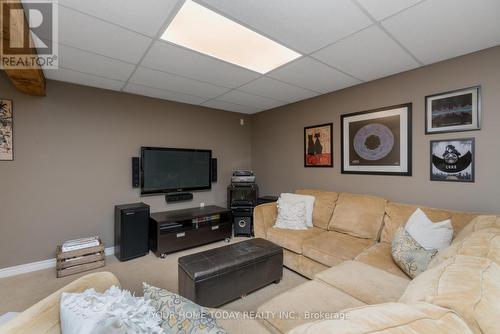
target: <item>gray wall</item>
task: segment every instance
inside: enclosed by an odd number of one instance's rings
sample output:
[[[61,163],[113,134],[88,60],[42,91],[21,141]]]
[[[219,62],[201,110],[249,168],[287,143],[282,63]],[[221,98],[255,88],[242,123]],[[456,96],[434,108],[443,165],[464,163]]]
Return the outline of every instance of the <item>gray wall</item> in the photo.
[[[251,144],[250,121],[246,115],[221,111],[115,92],[56,82],[48,81],[47,98],[31,97],[17,92],[6,78],[4,73],[0,71],[0,97],[14,99],[14,162],[0,161],[0,268],[54,257],[56,245],[66,239],[99,234],[107,246],[113,246],[113,206],[117,204],[144,201],[151,206],[152,212],[199,205],[199,203],[226,205],[226,189],[232,169],[250,168]],[[140,197],[139,190],[131,187],[131,156],[138,156],[140,146],[151,146],[201,148],[212,149],[219,162],[219,182],[215,183],[211,191],[195,192],[194,201],[176,205],[166,205],[163,196]],[[246,119],[245,126],[239,126],[240,117]]]
[[[500,46],[491,49],[400,74],[257,114],[253,119],[252,130],[252,163],[258,179],[261,193],[272,194],[294,190],[300,187],[307,187],[384,196],[390,200],[436,207],[470,211],[500,213],[500,183],[499,179],[500,157]],[[413,102],[413,177],[350,175],[340,173],[340,115],[360,111],[399,104]],[[424,135],[424,96],[482,84],[483,104],[483,123],[480,131],[433,135]],[[462,137],[476,137],[476,182],[472,184],[429,181],[429,141],[435,139],[461,138]],[[333,122],[334,158],[334,168],[303,168],[303,126]]]

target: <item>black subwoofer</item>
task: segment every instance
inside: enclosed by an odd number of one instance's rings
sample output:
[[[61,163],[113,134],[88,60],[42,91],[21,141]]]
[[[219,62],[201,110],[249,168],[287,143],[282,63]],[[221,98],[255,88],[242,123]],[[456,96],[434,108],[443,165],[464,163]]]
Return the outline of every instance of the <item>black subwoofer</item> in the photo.
[[[239,214],[233,212],[233,217],[234,235],[237,236],[239,235],[250,236],[252,235],[252,216],[246,215],[237,215]]]
[[[143,203],[136,203],[132,204],[120,205],[115,206],[115,244],[114,248],[115,256],[121,261],[127,260],[146,255],[149,251],[149,222],[150,210],[149,206]]]

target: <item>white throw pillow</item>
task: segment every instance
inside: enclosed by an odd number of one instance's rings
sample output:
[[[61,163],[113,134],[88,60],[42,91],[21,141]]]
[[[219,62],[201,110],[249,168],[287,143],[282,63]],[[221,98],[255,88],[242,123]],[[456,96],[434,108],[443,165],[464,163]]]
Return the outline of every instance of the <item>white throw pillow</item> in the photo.
[[[306,211],[305,201],[290,200],[280,197],[277,202],[278,211],[278,215],[274,227],[284,229],[303,230],[307,230]]]
[[[432,250],[434,249],[441,250],[448,247],[451,243],[453,236],[453,227],[449,219],[441,222],[433,223],[419,207],[410,217],[406,224],[405,229],[425,250]]]
[[[315,197],[310,195],[303,195],[288,193],[283,193],[279,196],[284,200],[288,201],[291,203],[300,202],[300,201],[304,202],[306,211],[306,225],[309,227],[313,227],[313,213]]]
[[[150,305],[150,302],[142,298],[132,296],[130,292],[121,290],[113,286],[102,294],[97,292],[93,289],[89,289],[82,293],[63,293],[61,297],[60,306],[60,312],[61,330],[62,334],[121,334],[132,333],[159,334],[164,332],[159,325],[161,320],[157,315],[154,307]]]

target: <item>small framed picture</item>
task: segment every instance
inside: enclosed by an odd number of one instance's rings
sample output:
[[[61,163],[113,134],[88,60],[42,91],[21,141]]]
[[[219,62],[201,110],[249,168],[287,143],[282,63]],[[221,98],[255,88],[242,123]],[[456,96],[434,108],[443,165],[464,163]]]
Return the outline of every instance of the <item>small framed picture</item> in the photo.
[[[463,139],[441,140],[430,141],[430,146],[431,156],[430,177],[431,181],[467,182],[473,183],[475,179],[474,161],[475,161],[475,138],[465,138]]]
[[[13,104],[12,100],[6,99],[0,99],[0,161],[14,161],[13,150]]]
[[[342,167],[341,174],[362,174],[412,176],[412,104],[404,104],[350,114],[341,115],[341,147]]]
[[[332,133],[333,123],[324,124],[306,127],[304,129],[304,167],[333,167],[333,142]]]
[[[479,130],[481,121],[481,90],[479,86],[469,88],[428,96],[425,98],[426,110],[426,134],[468,131]]]

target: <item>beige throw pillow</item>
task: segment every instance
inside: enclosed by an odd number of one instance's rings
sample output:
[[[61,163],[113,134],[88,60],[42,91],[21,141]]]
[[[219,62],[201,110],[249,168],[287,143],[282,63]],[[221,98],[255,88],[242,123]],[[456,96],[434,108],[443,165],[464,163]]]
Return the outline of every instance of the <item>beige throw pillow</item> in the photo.
[[[433,249],[442,250],[449,246],[453,237],[453,227],[450,219],[435,223],[427,217],[427,215],[418,207],[415,212],[411,215],[406,224],[405,229],[421,246],[427,250],[435,250]]]
[[[298,230],[307,230],[308,227],[306,217],[307,213],[306,206],[305,202],[301,201],[287,199],[282,197],[280,197],[277,202],[278,214],[274,227],[276,228]]]

